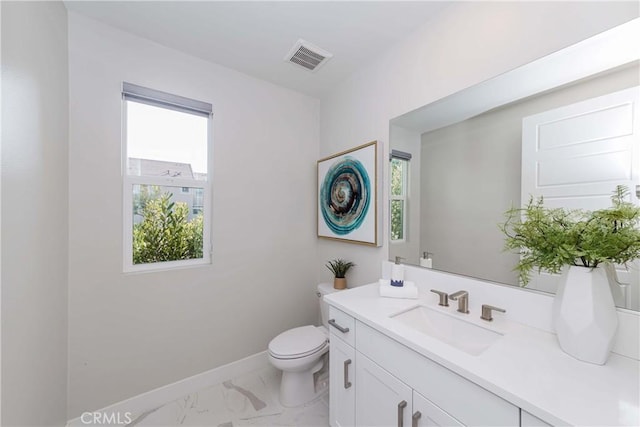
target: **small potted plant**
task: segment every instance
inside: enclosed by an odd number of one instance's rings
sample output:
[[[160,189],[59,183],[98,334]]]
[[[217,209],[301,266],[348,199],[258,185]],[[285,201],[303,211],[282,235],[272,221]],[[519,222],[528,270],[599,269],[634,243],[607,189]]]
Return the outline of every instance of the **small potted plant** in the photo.
[[[625,264],[640,257],[640,207],[628,201],[629,191],[625,186],[617,186],[612,197],[612,204],[610,208],[592,211],[544,208],[543,199],[532,199],[523,209],[513,208],[506,212],[507,221],[500,226],[506,236],[505,249],[519,252],[520,259],[515,269],[519,272],[521,284],[526,287],[533,270],[556,274],[561,273],[553,309],[554,322],[559,342],[564,351],[581,360],[604,365],[608,356],[617,327],[617,315],[610,287],[618,285],[611,283],[607,270],[614,273],[613,264]]]
[[[335,259],[327,262],[326,266],[334,275],[334,289],[344,289],[347,287],[346,274],[351,267],[355,266],[354,262],[350,262],[342,259]]]

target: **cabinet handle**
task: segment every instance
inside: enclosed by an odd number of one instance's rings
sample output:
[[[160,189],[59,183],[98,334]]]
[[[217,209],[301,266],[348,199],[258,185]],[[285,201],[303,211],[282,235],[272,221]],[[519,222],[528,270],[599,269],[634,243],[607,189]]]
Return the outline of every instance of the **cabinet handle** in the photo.
[[[403,413],[404,409],[407,405],[407,402],[404,400],[398,404],[398,414],[397,426],[399,427],[403,427]]]
[[[343,327],[337,324],[335,320],[336,319],[330,319],[328,322],[329,324],[340,331],[340,332],[345,333],[349,332],[349,328],[347,327]]]
[[[347,389],[351,387],[352,385],[352,383],[348,381],[348,368],[351,363],[352,363],[351,359],[348,359],[344,361],[344,388]]]
[[[422,415],[420,411],[416,411],[413,415],[412,418],[412,427],[418,427],[418,422]]]

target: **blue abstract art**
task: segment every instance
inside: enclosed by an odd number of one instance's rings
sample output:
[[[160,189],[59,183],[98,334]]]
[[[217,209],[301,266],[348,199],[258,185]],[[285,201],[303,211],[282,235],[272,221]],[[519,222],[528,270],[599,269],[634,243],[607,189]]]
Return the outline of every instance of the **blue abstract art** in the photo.
[[[348,151],[320,160],[318,164],[318,236],[364,244],[377,245],[377,211],[376,207],[377,149],[377,143],[373,142]]]
[[[321,186],[320,195],[320,209],[326,224],[336,235],[347,235],[362,225],[371,199],[371,186],[369,176],[361,162],[351,156],[347,156],[332,165],[329,169]]]

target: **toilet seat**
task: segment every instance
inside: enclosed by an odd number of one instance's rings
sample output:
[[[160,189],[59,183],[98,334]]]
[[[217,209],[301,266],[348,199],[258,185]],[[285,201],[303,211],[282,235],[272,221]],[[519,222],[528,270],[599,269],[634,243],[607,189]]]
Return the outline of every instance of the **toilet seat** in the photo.
[[[269,344],[268,348],[271,355],[276,358],[281,359],[295,359],[304,357],[318,352],[324,349],[328,344],[328,340],[327,336],[314,326],[309,325],[295,328],[285,331],[274,338]]]

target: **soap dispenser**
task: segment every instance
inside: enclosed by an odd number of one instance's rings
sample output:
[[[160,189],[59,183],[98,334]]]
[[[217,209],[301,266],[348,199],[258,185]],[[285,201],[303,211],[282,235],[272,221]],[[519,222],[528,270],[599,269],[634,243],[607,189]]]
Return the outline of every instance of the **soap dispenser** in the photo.
[[[423,256],[420,259],[420,266],[423,267],[428,268],[432,268],[432,254],[429,252],[423,252]]]
[[[390,285],[397,287],[404,287],[404,265],[400,264],[400,261],[405,258],[397,256],[395,258],[395,263],[392,265]]]

